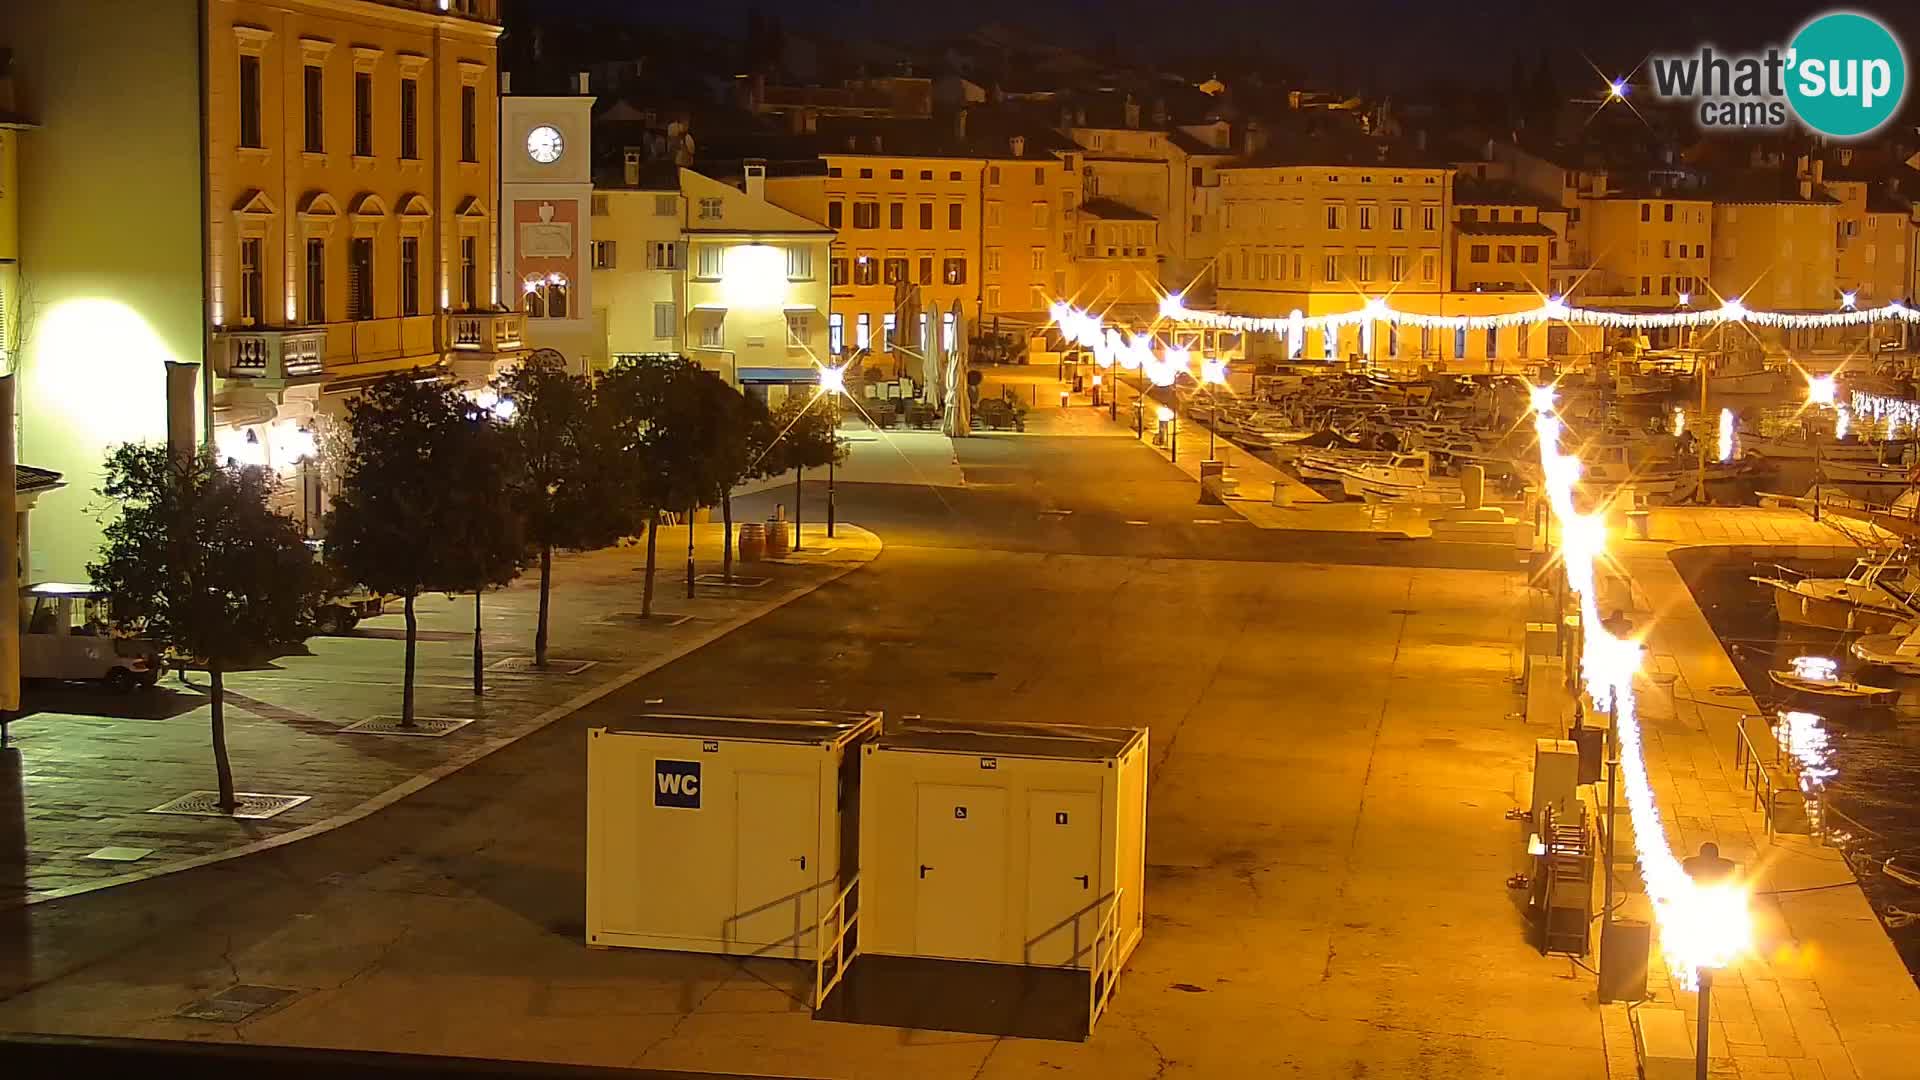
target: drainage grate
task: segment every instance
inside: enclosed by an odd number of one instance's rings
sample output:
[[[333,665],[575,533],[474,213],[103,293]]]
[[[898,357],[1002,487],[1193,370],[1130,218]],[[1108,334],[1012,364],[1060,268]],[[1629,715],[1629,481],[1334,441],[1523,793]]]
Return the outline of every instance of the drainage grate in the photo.
[[[820,548],[816,547],[793,551],[789,551],[784,558],[805,557],[815,557],[828,555],[837,551],[838,547],[830,547]]]
[[[595,665],[598,661],[550,658],[544,668],[536,666],[531,656],[516,656],[502,659],[488,666],[487,670],[502,673],[559,676],[577,675]]]
[[[408,736],[437,738],[451,733],[473,722],[471,718],[427,717],[416,716],[412,727],[403,726],[400,717],[395,715],[378,715],[340,728],[342,733]]]
[[[310,800],[311,796],[236,792],[238,805],[231,815],[218,807],[219,795],[213,791],[195,791],[146,811],[152,813],[194,816],[227,817],[251,820],[269,819]]]
[[[283,1004],[301,991],[247,984],[235,984],[211,996],[183,1007],[175,1014],[178,1018],[206,1021],[225,1024],[235,1024]]]
[[[87,859],[108,862],[134,862],[152,854],[154,849],[117,846],[108,846],[96,850],[83,857]]]
[[[716,573],[702,573],[695,576],[695,584],[736,588],[758,588],[768,583],[772,579],[765,577],[758,577],[735,574],[732,581],[728,582],[724,574]]]
[[[616,611],[606,616],[601,622],[667,628],[678,627],[693,619],[693,615],[675,612],[655,611],[649,618],[638,611]]]
[[[992,680],[997,677],[997,673],[992,671],[963,671],[957,670],[949,672],[950,677],[962,682],[983,682]]]

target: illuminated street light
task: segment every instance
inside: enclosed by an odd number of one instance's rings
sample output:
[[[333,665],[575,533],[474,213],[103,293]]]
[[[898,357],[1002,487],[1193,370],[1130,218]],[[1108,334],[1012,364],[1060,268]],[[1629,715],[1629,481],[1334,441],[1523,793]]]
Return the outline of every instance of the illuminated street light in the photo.
[[[1629,84],[1623,79],[1611,80],[1608,86],[1608,100],[1623,100],[1629,92]]]
[[[1841,303],[1843,308],[1847,310],[1853,310],[1856,306],[1856,293],[1851,290],[1842,292]]]
[[[822,366],[818,376],[819,393],[833,398],[834,418],[836,422],[834,436],[837,440],[838,397],[845,393],[845,366]],[[834,453],[830,452],[828,465],[829,471],[829,483],[827,517],[827,535],[830,539],[835,536],[836,514],[835,474]]]
[[[1821,406],[1833,406],[1836,400],[1836,381],[1833,375],[1808,377],[1807,397],[1809,404]]]
[[[1682,292],[1678,294],[1678,306],[1682,307],[1686,307],[1690,306],[1691,296],[1689,292]]]

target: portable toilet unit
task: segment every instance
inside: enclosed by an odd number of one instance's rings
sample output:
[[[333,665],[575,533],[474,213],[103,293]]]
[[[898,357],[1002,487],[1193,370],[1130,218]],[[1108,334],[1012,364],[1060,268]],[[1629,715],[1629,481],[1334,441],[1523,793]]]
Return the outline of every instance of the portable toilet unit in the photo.
[[[858,928],[860,953],[1090,970],[1099,999],[1142,935],[1148,738],[1145,729],[917,721],[884,731],[862,747]]]
[[[880,713],[799,710],[751,716],[649,714],[621,727],[588,729],[586,944],[806,959],[814,959],[817,923],[854,871],[842,857],[855,851],[860,743],[880,730]]]

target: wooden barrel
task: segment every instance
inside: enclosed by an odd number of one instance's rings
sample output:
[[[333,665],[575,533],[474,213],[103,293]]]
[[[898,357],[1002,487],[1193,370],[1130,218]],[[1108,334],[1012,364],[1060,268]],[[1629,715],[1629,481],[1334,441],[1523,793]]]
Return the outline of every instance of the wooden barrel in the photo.
[[[741,524],[738,531],[737,546],[739,558],[744,562],[759,562],[766,556],[767,530],[764,524],[750,522]]]
[[[769,520],[765,525],[766,536],[765,541],[766,554],[770,557],[786,556],[790,549],[790,524],[784,520]]]

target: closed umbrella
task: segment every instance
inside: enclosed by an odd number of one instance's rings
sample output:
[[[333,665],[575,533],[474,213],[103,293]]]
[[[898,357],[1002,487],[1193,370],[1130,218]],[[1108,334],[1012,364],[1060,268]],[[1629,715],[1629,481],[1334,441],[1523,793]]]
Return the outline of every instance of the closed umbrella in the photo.
[[[954,347],[948,361],[947,376],[949,391],[943,416],[943,431],[949,437],[965,437],[971,434],[971,412],[967,378],[971,348],[964,314],[960,302],[955,300],[952,309],[954,328]]]

